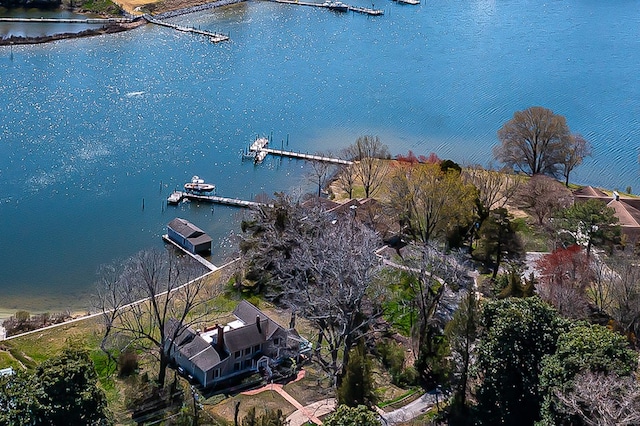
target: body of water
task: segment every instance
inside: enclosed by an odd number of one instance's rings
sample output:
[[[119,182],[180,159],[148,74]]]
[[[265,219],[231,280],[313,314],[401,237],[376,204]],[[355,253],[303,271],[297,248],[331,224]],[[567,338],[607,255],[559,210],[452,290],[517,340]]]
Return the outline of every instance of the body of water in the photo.
[[[373,5],[386,11],[381,17],[334,13],[323,9],[253,1],[172,19],[182,24],[230,34],[232,42],[212,44],[206,38],[150,25],[119,34],[29,46],[0,47],[0,219],[0,309],[55,310],[87,306],[98,266],[151,247],[159,247],[168,222],[180,215],[206,230],[214,239],[213,263],[222,263],[232,250],[242,210],[192,203],[165,207],[167,195],[196,174],[217,185],[219,195],[249,199],[260,193],[297,192],[313,189],[307,177],[310,167],[301,161],[269,159],[258,167],[241,161],[240,153],[258,135],[273,135],[274,145],[302,151],[337,151],[364,134],[378,135],[393,153],[437,154],[463,164],[491,162],[497,131],[516,111],[538,104],[565,116],[572,131],[583,134],[594,145],[594,154],[572,175],[573,182],[640,191],[637,160],[640,131],[640,8],[636,0],[609,2],[590,0],[478,0],[466,2],[431,0],[415,7],[380,0]],[[355,5],[372,6],[363,0],[350,0]]]

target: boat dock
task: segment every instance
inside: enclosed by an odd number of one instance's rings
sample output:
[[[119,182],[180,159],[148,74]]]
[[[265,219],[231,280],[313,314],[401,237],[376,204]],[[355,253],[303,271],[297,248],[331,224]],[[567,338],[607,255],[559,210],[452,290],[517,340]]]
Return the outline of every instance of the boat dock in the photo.
[[[269,154],[277,155],[283,157],[313,161],[317,161],[343,165],[350,165],[354,163],[348,160],[337,158],[327,157],[319,155],[315,155],[291,151],[280,150],[268,148],[269,139],[263,137],[259,137],[250,145],[248,153],[243,153],[243,158],[253,158],[255,164],[261,163],[266,157]]]
[[[149,15],[144,15],[144,18],[149,22],[153,24],[170,28],[183,32],[187,32],[205,36],[209,37],[210,41],[216,43],[224,41],[229,41],[229,36],[219,33],[203,30],[198,29],[190,27],[186,27],[170,23],[156,19]]]
[[[167,199],[168,204],[177,204],[184,199],[188,199],[219,204],[233,206],[237,207],[252,208],[264,206],[270,206],[270,205],[262,203],[232,198],[223,197],[212,195],[205,195],[182,191],[174,191]]]
[[[385,11],[378,9],[367,8],[363,7],[349,6],[349,10],[354,12],[357,13],[368,14],[366,15],[376,16],[383,15]]]
[[[163,234],[162,238],[165,242],[171,244],[185,254],[188,255],[200,263],[211,271],[215,271],[219,269],[218,267],[207,260],[198,254],[194,254],[185,249],[175,242],[169,238],[168,234]]]
[[[347,10],[359,13],[375,16],[383,15],[384,14],[383,10],[368,8],[345,5],[344,4],[345,8],[333,7],[331,2],[320,3],[310,2],[291,0],[270,0],[277,3],[281,3],[286,4],[307,6],[325,8],[338,11]]]
[[[329,163],[345,165],[350,165],[354,163],[352,161],[336,158],[326,157],[318,155],[314,155],[290,151],[279,150],[267,148],[263,148],[261,152],[285,157],[315,161],[325,162]]]

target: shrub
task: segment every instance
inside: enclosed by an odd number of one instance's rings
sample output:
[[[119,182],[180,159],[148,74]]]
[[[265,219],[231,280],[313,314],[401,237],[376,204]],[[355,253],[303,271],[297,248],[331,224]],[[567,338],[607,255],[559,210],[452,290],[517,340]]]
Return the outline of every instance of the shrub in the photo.
[[[120,378],[127,377],[135,373],[139,369],[138,356],[135,351],[128,349],[120,354],[118,358],[119,374]]]

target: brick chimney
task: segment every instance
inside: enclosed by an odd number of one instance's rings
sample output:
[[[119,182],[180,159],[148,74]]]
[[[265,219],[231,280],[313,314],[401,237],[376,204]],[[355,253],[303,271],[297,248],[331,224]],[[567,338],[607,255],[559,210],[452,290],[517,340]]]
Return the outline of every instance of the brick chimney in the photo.
[[[225,352],[224,347],[224,333],[223,326],[219,325],[217,327],[217,335],[216,348],[217,352],[221,355]]]
[[[256,317],[256,323],[257,329],[260,334],[262,334],[262,328],[260,322],[260,317],[258,314]]]

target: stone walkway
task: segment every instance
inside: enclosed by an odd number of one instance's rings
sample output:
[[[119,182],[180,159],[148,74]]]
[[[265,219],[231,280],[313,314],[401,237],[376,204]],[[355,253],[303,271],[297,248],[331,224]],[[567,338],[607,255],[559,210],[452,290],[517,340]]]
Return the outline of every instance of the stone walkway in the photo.
[[[307,408],[302,406],[299,402],[284,390],[282,385],[271,383],[260,388],[243,392],[240,394],[250,396],[266,391],[274,391],[281,395],[284,399],[296,408],[296,412],[292,413],[300,412],[303,418],[303,423],[300,423],[298,426],[303,424],[307,421],[312,421],[318,425],[322,425],[322,423],[316,416],[313,409],[308,410]],[[301,380],[305,375],[305,371],[301,370],[293,382]],[[289,426],[295,426],[292,422]]]
[[[305,413],[309,413],[316,417],[320,417],[332,412],[336,409],[337,402],[335,398],[328,398],[315,402],[304,407],[304,412],[300,410],[297,410],[286,418],[287,424],[290,426],[302,426],[309,420]]]

